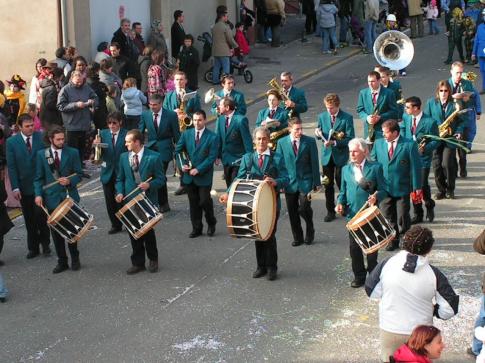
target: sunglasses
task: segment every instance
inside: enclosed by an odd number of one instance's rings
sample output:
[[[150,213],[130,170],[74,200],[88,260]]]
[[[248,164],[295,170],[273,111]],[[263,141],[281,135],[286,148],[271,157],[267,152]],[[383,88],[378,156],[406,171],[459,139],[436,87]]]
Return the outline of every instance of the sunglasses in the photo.
[[[439,92],[449,92],[449,90],[445,89],[440,89]]]

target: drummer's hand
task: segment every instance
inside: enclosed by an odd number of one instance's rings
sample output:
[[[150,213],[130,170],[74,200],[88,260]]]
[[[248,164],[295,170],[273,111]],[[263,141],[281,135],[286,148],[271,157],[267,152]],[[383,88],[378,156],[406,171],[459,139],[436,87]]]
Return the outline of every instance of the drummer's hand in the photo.
[[[117,194],[115,198],[116,202],[121,203],[123,200],[123,196],[124,198],[123,194]]]
[[[69,178],[65,177],[60,177],[58,180],[60,185],[65,186],[69,185],[71,183]]]
[[[182,167],[182,171],[184,172],[188,172],[192,169],[187,165],[183,165]]]
[[[267,175],[264,179],[264,181],[268,182],[271,186],[276,187],[277,185],[276,181],[272,178],[268,176]]]
[[[373,194],[369,196],[367,202],[368,200],[368,202],[370,206],[374,206],[377,202],[377,196],[374,194]]]
[[[342,204],[337,204],[336,208],[335,209],[336,213],[340,215],[342,215],[344,210],[344,209]]]
[[[324,141],[324,146],[327,148],[329,148],[333,146],[334,146],[334,142],[333,140],[329,140],[325,142]]]
[[[150,188],[150,184],[146,182],[143,182],[138,185],[140,188],[141,189],[144,191],[148,190]]]
[[[36,198],[35,196],[35,204],[40,207],[44,206],[43,205],[43,200],[41,196],[37,196]]]
[[[191,176],[195,176],[199,174],[199,172],[197,168],[192,168],[189,173]]]
[[[228,195],[227,193],[223,193],[219,198],[219,202],[222,204],[226,204],[228,199]]]

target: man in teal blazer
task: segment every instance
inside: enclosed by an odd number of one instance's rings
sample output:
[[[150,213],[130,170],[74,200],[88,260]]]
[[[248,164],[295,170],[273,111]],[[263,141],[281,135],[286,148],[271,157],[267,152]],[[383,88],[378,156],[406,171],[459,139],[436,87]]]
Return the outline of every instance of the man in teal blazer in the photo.
[[[211,113],[214,115],[218,115],[218,104],[219,100],[225,97],[231,97],[234,101],[236,105],[235,109],[235,113],[241,115],[246,115],[247,109],[245,98],[243,93],[234,89],[235,85],[235,80],[233,75],[229,74],[224,74],[221,80],[221,84],[223,88],[215,93],[216,98],[213,102],[211,106]]]
[[[397,80],[392,80],[392,71],[388,67],[382,66],[377,66],[373,69],[380,74],[380,85],[394,92],[398,114],[397,119],[401,121],[404,110],[404,104],[396,102],[402,99],[402,88],[400,82]]]
[[[352,219],[367,201],[371,207],[372,206],[387,197],[387,188],[386,179],[384,178],[382,164],[368,159],[369,155],[368,144],[363,138],[356,138],[349,141],[349,148],[350,162],[343,167],[341,186],[336,209],[339,214],[346,214],[348,220]],[[364,285],[367,273],[371,272],[377,264],[378,251],[367,255],[367,269],[364,264],[363,252],[351,233],[349,233],[350,251],[352,270],[354,274],[354,279],[351,283],[351,287],[356,288]]]
[[[146,129],[148,136],[148,141],[146,147],[155,151],[159,154],[165,176],[169,162],[173,160],[173,155],[174,146],[178,141],[180,137],[180,130],[176,113],[162,106],[162,95],[155,94],[150,96],[149,103],[150,110],[144,111],[141,117],[139,128],[143,134]],[[168,191],[165,183],[158,191],[158,203],[162,212],[166,212],[170,211],[168,200]]]
[[[313,221],[313,211],[311,207],[311,197],[308,196],[310,192],[316,190],[321,186],[318,159],[318,152],[315,139],[303,134],[302,121],[298,118],[292,118],[289,123],[290,135],[283,138],[278,142],[277,153],[283,154],[289,177],[289,183],[285,189],[285,196],[293,237],[292,246],[298,246],[304,243],[309,244],[313,243],[315,232]],[[306,226],[306,235],[304,240],[300,216],[305,220]]]
[[[356,110],[360,118],[364,123],[364,137],[372,142],[383,137],[382,132],[382,123],[389,119],[397,119],[398,113],[394,92],[380,85],[380,74],[375,71],[371,71],[368,75],[367,80],[369,87],[361,90],[359,94],[358,104]]]
[[[317,128],[315,132],[318,138],[323,141],[321,156],[322,171],[327,181],[324,185],[325,187],[325,197],[326,201],[327,215],[324,219],[325,222],[329,222],[335,219],[335,182],[340,190],[341,176],[341,169],[347,162],[349,157],[348,142],[354,138],[354,133],[353,116],[340,109],[340,100],[337,94],[330,93],[325,96],[324,103],[327,111],[318,115],[317,122]]]
[[[18,118],[17,122],[20,129],[19,133],[11,137],[6,140],[6,156],[9,175],[12,191],[15,199],[20,200],[23,215],[27,232],[28,259],[38,256],[40,252],[40,245],[42,245],[43,254],[47,255],[51,253],[50,246],[50,236],[49,229],[46,222],[46,215],[35,203],[34,184],[36,155],[38,151],[44,148],[43,137],[42,133],[34,131],[34,123],[31,116],[27,114],[21,114]]]
[[[202,217],[204,212],[208,226],[207,233],[208,236],[213,236],[215,232],[215,226],[217,222],[214,213],[213,201],[210,192],[212,187],[214,167],[214,163],[217,157],[218,147],[218,142],[215,133],[206,128],[206,116],[205,111],[201,110],[195,112],[193,116],[194,128],[189,129],[184,132],[178,142],[176,148],[177,161],[183,173],[182,178],[182,182],[186,189],[189,201],[192,231],[188,237],[193,238],[201,236],[203,228]]]
[[[115,187],[117,171],[121,154],[127,151],[125,144],[125,138],[127,130],[121,127],[122,125],[123,115],[119,112],[113,112],[108,115],[107,119],[108,129],[101,130],[100,134],[100,138],[96,137],[93,143],[93,147],[99,143],[104,143],[107,147],[102,149],[101,159],[102,163],[101,166],[100,179],[103,189],[107,211],[111,224],[111,228],[107,234],[114,234],[122,231],[122,225],[116,214],[121,206],[115,199],[116,194]]]
[[[297,88],[293,86],[293,78],[291,72],[283,72],[280,76],[281,85],[285,94],[287,98],[284,102],[284,107],[289,110],[292,110],[291,117],[299,117],[300,115],[308,110],[307,100],[306,99],[304,90]]]
[[[422,171],[421,173],[422,181],[422,199],[419,197],[413,200],[414,216],[411,221],[411,224],[421,223],[423,221],[424,213],[422,202],[423,199],[427,211],[426,218],[432,223],[434,219],[434,209],[435,203],[431,195],[431,191],[428,180],[430,171],[433,152],[439,145],[439,141],[429,138],[423,136],[427,135],[438,136],[439,134],[437,123],[430,117],[423,114],[421,107],[421,100],[417,97],[413,97],[406,98],[405,105],[405,113],[403,116],[402,129],[401,134],[406,138],[415,141],[418,146],[418,151],[420,155]]]
[[[229,187],[236,176],[239,168],[238,164],[243,155],[253,151],[253,145],[251,135],[249,130],[248,119],[244,116],[235,114],[235,102],[231,98],[227,97],[220,100],[219,105],[219,116],[216,122],[215,131],[218,142],[218,159],[216,163],[222,162],[224,169],[224,177],[226,182],[226,186]]]
[[[399,225],[401,225],[401,233],[404,234],[410,227],[410,192],[421,193],[422,182],[421,169],[421,161],[419,156],[418,147],[414,141],[407,139],[400,135],[400,126],[396,120],[389,120],[383,123],[382,127],[384,138],[376,140],[371,155],[372,159],[377,161],[383,166],[384,176],[387,182],[389,196],[380,203],[380,207],[385,217],[389,220],[396,232],[396,237],[386,248],[389,252],[399,248]]]
[[[275,235],[277,227],[277,223],[281,206],[279,191],[287,187],[289,180],[288,173],[285,164],[285,160],[281,154],[271,152],[269,145],[269,132],[266,128],[261,127],[254,129],[254,142],[256,146],[256,150],[245,154],[242,158],[240,167],[238,172],[237,179],[251,179],[264,180],[274,187],[277,194],[277,209],[275,225],[272,234],[267,241],[255,240],[257,267],[253,274],[253,278],[259,278],[268,274],[267,279],[271,281],[276,279],[277,275],[277,243]],[[228,194],[223,194],[220,199],[221,202],[226,203],[228,198]]]
[[[36,205],[40,207],[45,206],[51,214],[68,196],[78,203],[80,199],[77,189],[77,185],[81,182],[82,170],[81,163],[78,150],[64,145],[65,141],[65,130],[61,127],[56,125],[51,128],[48,133],[50,144],[49,148],[38,150],[36,160],[36,173],[34,183],[35,201]],[[53,269],[53,273],[59,273],[68,269],[68,259],[66,254],[64,237],[52,228],[52,236],[58,258],[57,266]],[[77,243],[68,243],[68,246],[71,258],[71,270],[80,270],[79,250],[78,252]],[[43,187],[58,180],[58,183],[45,189]]]
[[[171,91],[167,93],[163,102],[163,108],[173,111],[177,113],[179,119],[186,116],[192,118],[193,113],[201,109],[200,98],[198,94],[197,94],[186,102],[185,103],[184,111],[180,109],[181,103],[181,92],[189,93],[193,91],[186,89],[187,80],[185,73],[181,71],[177,71],[174,75],[175,90]]]
[[[133,193],[126,199],[126,203],[140,193],[144,192],[148,198],[152,203],[157,204],[158,194],[157,190],[167,183],[164,175],[160,158],[158,153],[143,146],[144,139],[143,134],[138,130],[129,130],[125,138],[125,142],[128,152],[121,154],[117,176],[116,185],[116,202],[121,203],[124,197],[130,193],[138,187],[138,191]],[[127,274],[131,275],[145,270],[145,249],[149,262],[148,270],[153,273],[158,271],[158,253],[155,233],[153,228],[138,239],[134,239],[130,233],[130,238],[133,252],[131,257],[132,265],[127,271]],[[152,178],[148,183],[147,180],[151,177]]]

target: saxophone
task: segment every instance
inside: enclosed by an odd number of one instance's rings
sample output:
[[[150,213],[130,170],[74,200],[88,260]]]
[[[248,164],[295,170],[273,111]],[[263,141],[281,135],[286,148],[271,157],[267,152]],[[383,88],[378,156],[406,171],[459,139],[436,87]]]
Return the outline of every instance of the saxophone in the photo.
[[[452,124],[458,116],[467,112],[470,110],[469,108],[465,109],[460,109],[459,103],[455,103],[455,111],[449,116],[438,126],[439,132],[439,136],[442,138],[452,136],[452,130],[451,126]]]
[[[180,89],[181,98],[180,102],[179,109],[182,113],[186,115],[187,116],[182,116],[178,118],[179,124],[179,128],[181,132],[184,132],[188,127],[192,126],[192,119],[188,116],[185,113],[186,102],[185,97],[186,93],[185,89],[181,90]]]
[[[368,140],[371,144],[372,143],[375,141],[375,129],[374,124],[369,124],[368,122]],[[379,114],[379,110],[376,101],[376,103],[373,110],[372,116],[375,116]]]

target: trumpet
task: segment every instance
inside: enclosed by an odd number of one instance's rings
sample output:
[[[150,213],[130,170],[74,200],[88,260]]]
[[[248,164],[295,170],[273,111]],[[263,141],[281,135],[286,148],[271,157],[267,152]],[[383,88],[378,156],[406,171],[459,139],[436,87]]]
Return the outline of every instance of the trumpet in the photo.
[[[277,91],[284,100],[284,101],[288,101],[287,100],[291,101],[284,89],[277,81],[276,78],[272,78],[268,83],[269,86],[273,89]],[[288,113],[288,117],[291,118],[294,110],[291,108]]]
[[[98,165],[102,164],[103,160],[102,159],[102,149],[108,147],[108,145],[104,143],[96,143],[98,144],[94,144],[94,158],[92,162],[93,164]],[[100,140],[100,130],[98,129],[96,138],[99,140]]]
[[[204,99],[205,104],[207,104],[211,103],[215,101],[220,101],[221,99],[221,97],[216,94],[214,88],[210,88],[205,94]]]

